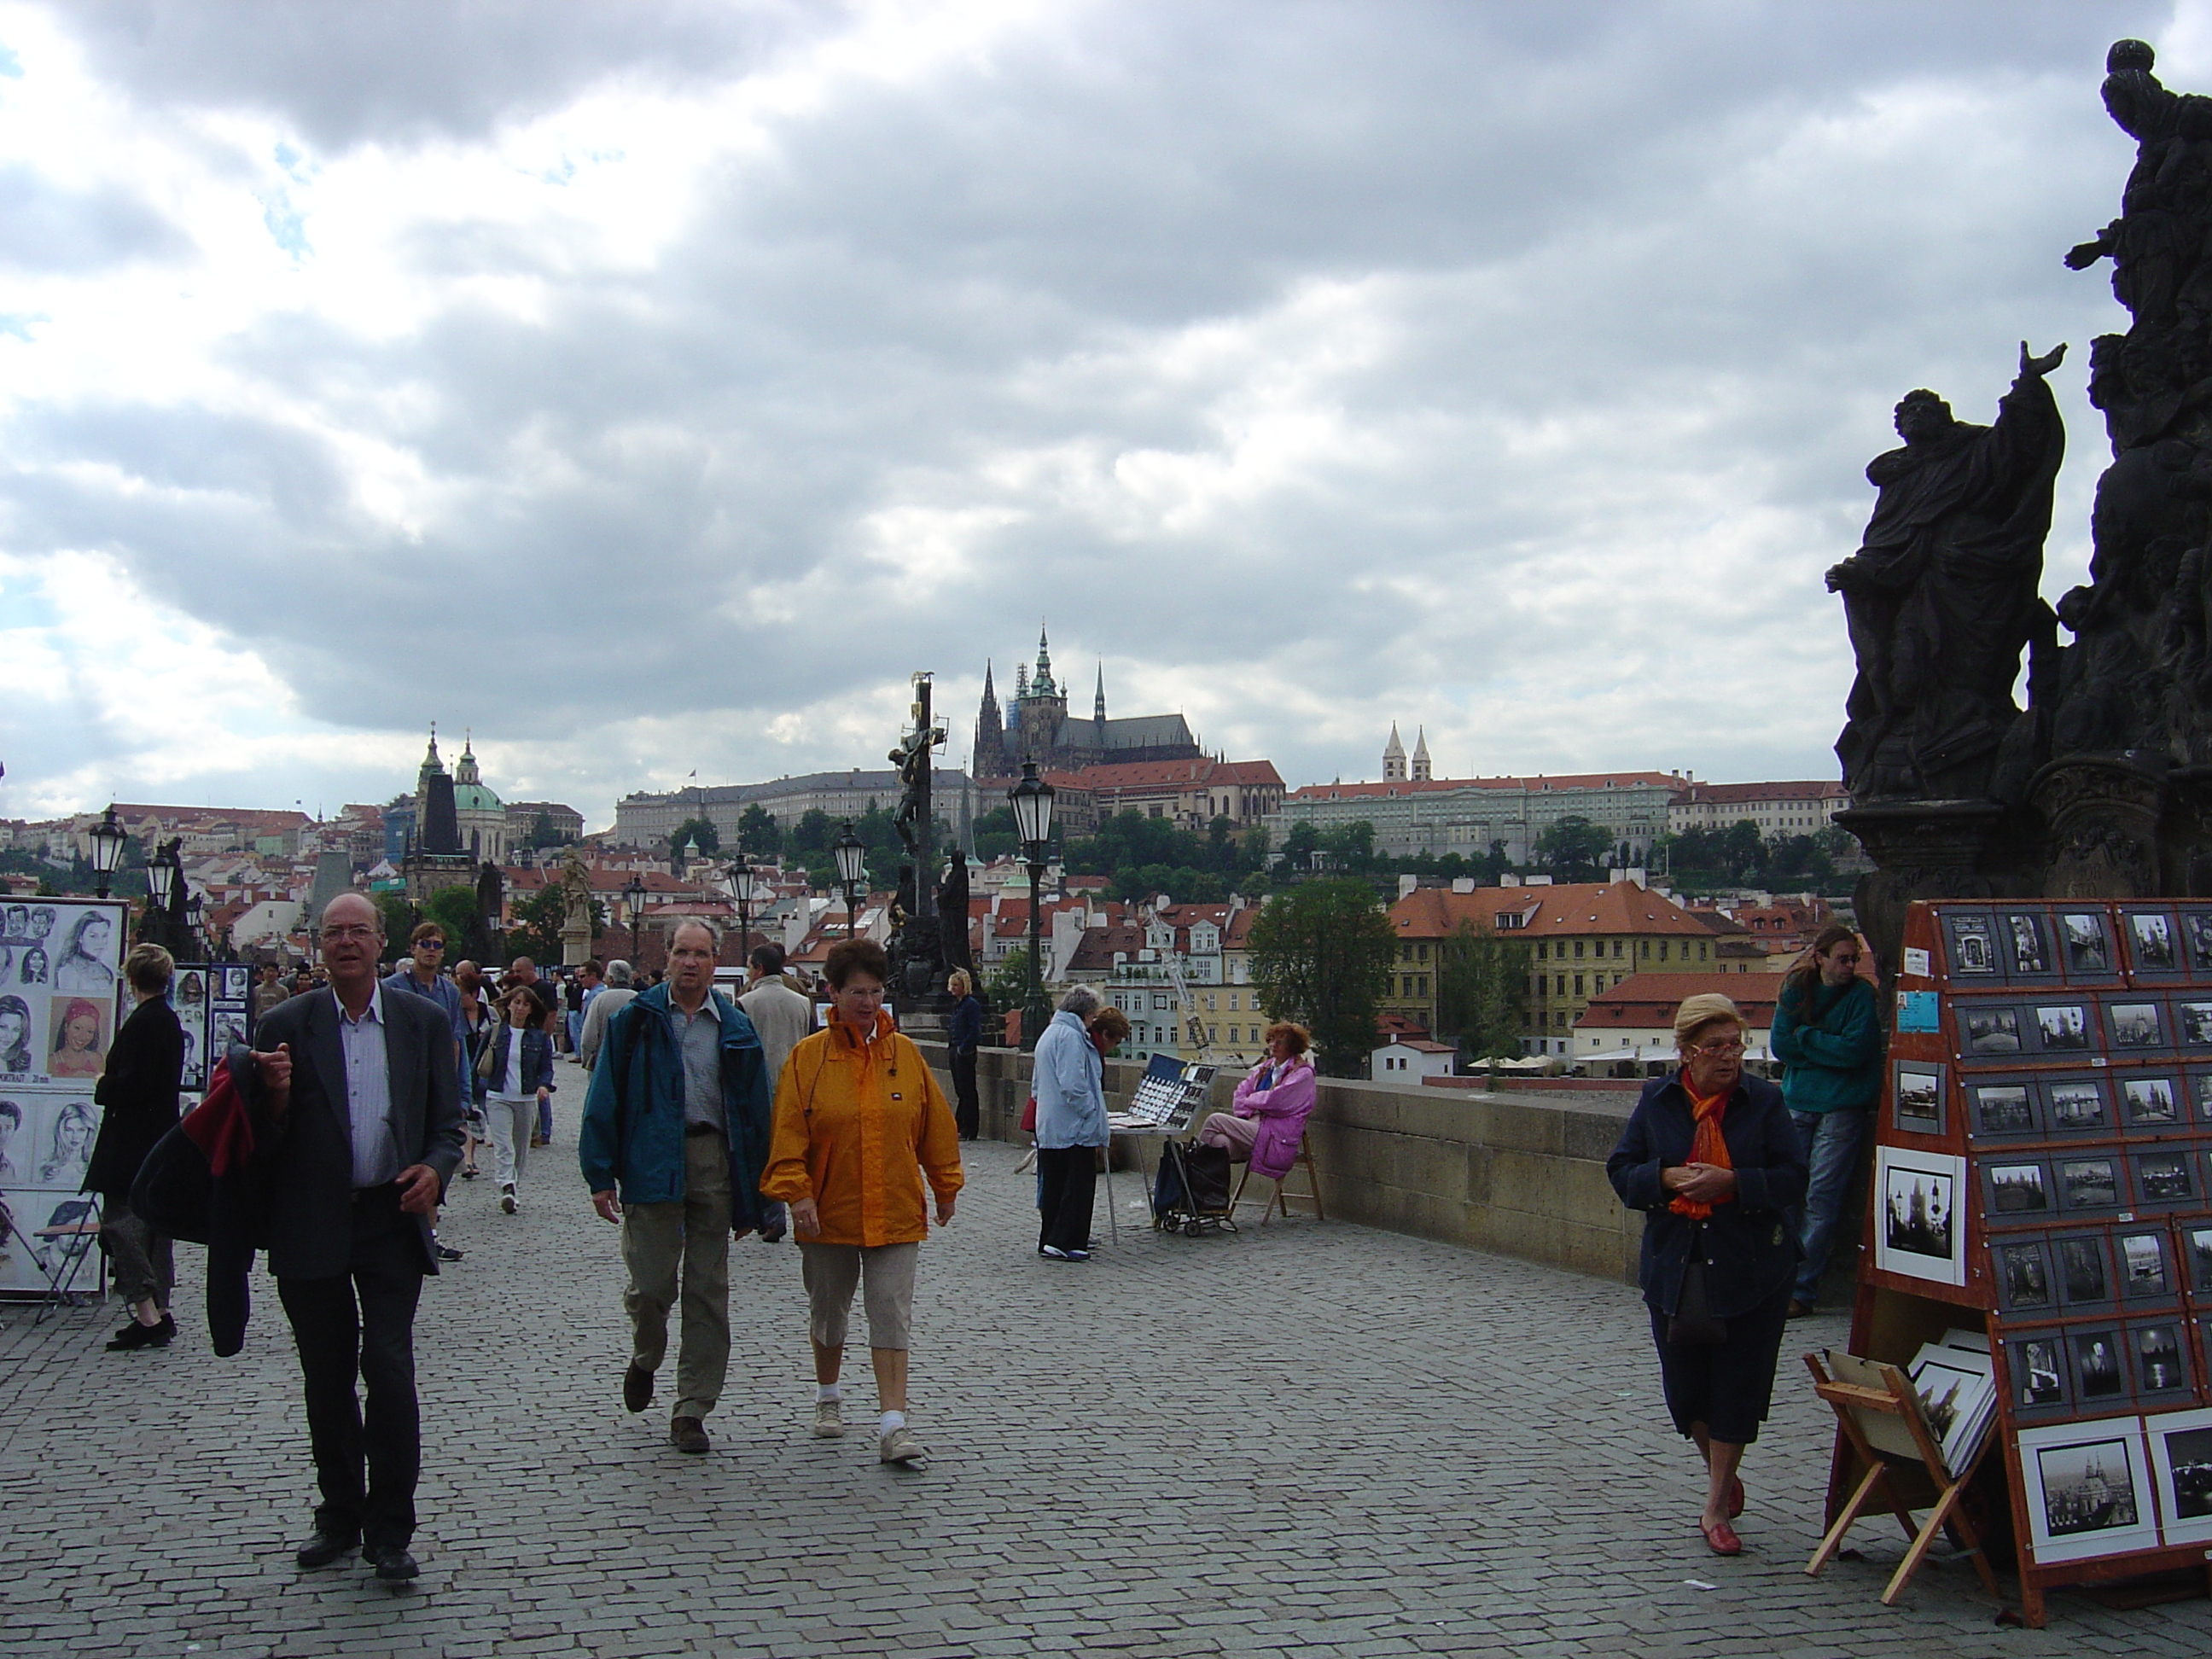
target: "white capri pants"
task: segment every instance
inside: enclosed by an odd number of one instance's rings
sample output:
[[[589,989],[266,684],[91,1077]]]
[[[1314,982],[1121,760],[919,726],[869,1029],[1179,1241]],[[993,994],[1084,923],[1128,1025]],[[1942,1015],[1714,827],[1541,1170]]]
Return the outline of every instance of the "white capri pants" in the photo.
[[[919,1244],[912,1243],[868,1247],[799,1242],[804,1283],[810,1301],[810,1337],[819,1346],[841,1349],[846,1345],[848,1316],[856,1287],[862,1285],[871,1348],[903,1351],[909,1347],[911,1315]]]

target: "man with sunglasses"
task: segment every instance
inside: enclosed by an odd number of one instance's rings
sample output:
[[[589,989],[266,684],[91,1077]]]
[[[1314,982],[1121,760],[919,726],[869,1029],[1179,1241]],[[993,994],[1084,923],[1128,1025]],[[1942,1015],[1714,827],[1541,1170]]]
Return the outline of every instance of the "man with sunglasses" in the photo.
[[[385,990],[413,994],[434,1003],[446,1017],[451,1034],[458,1093],[465,1102],[472,1097],[472,1081],[466,1059],[466,1022],[463,1012],[461,992],[454,979],[441,974],[447,944],[439,924],[427,921],[417,925],[410,935],[410,957],[381,981]],[[441,1261],[459,1261],[464,1253],[440,1241],[434,1224],[431,1235],[434,1251]]]

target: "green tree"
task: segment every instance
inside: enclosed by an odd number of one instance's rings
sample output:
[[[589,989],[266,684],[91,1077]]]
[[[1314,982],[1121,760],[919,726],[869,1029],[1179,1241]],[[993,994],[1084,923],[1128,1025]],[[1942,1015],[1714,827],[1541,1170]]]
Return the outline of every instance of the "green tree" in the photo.
[[[773,814],[757,803],[747,806],[740,816],[737,834],[738,848],[744,853],[758,856],[772,856],[781,852],[783,838],[782,832]]]
[[[973,822],[975,848],[977,856],[988,861],[1001,857],[1019,854],[1020,843],[1014,814],[1011,805],[1002,805],[976,817]],[[1105,871],[1076,870],[1073,873],[1109,873]]]
[[[379,913],[386,943],[385,947],[387,956],[404,953],[409,935],[420,918],[415,908],[404,894],[393,890],[372,894],[372,900]]]
[[[1438,987],[1438,1035],[1455,1039],[1462,1053],[1476,1057],[1518,1054],[1521,1034],[1525,1029],[1530,951],[1527,943],[1464,919],[1440,946]]]
[[[1595,881],[1602,874],[1603,862],[1613,848],[1609,836],[1584,816],[1566,814],[1555,821],[1537,836],[1535,849],[1540,863],[1556,878],[1569,881]]]
[[[1291,826],[1285,838],[1282,850],[1289,867],[1294,871],[1310,871],[1314,867],[1313,860],[1321,846],[1321,832],[1310,821],[1303,819]]]
[[[1335,826],[1322,834],[1321,844],[1333,867],[1349,872],[1364,872],[1371,867],[1375,860],[1374,841],[1375,832],[1372,823],[1362,819]]]
[[[1018,945],[1009,951],[996,967],[983,973],[986,1005],[995,1009],[1020,1008],[1025,1005],[1028,994],[1030,956],[1026,945]]]
[[[1293,1019],[1312,1031],[1319,1054],[1318,1068],[1329,1076],[1364,1076],[1377,1041],[1376,1012],[1396,947],[1394,932],[1370,883],[1354,878],[1329,878],[1300,884],[1273,897],[1255,921],[1249,938],[1252,970],[1271,1018]]]
[[[568,839],[556,827],[549,811],[541,810],[535,815],[526,845],[534,849],[543,849],[563,845]]]
[[[517,956],[529,955],[539,964],[559,963],[562,954],[561,933],[567,918],[567,893],[558,883],[549,883],[516,908],[517,923],[508,929],[505,942],[509,960]],[[596,901],[592,906],[592,930],[595,939],[605,922]]]
[[[787,846],[793,854],[804,856],[818,853],[828,854],[836,837],[837,827],[823,810],[817,808],[808,810],[791,829],[787,837]]]
[[[441,889],[429,896],[422,907],[423,919],[436,922],[446,933],[449,948],[446,953],[448,965],[466,957],[474,957],[484,949],[486,941],[477,915],[477,899],[474,886],[463,885]]]
[[[687,841],[693,842],[702,854],[711,854],[719,852],[720,845],[719,833],[710,821],[703,817],[693,817],[680,823],[672,834],[669,843],[672,852],[684,846]]]

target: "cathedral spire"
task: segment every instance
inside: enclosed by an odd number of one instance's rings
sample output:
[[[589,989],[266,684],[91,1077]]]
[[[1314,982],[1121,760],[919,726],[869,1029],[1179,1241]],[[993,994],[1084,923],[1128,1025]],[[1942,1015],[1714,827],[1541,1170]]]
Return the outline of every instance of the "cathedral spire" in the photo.
[[[1401,781],[1407,779],[1407,758],[1397,726],[1394,720],[1382,757],[1382,774],[1384,781]]]
[[[1103,684],[1103,663],[1102,659],[1098,665],[1097,685],[1094,705],[1094,720],[1103,723],[1107,718],[1105,693]]]
[[[1035,670],[1031,678],[1032,695],[1050,696],[1055,690],[1050,661],[1048,643],[1044,625],[1041,623],[1039,647]]]
[[[1431,760],[1425,742],[1425,726],[1417,728],[1417,744],[1412,757],[1412,777],[1413,781],[1427,781],[1432,780]]]

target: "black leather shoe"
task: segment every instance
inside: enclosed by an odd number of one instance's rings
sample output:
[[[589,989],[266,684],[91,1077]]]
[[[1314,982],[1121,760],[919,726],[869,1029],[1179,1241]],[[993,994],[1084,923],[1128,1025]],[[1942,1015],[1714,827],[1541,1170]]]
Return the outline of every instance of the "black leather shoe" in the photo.
[[[328,1565],[356,1547],[360,1542],[360,1534],[356,1531],[335,1532],[318,1530],[295,1550],[295,1560],[300,1568],[311,1570]]]
[[[633,1363],[626,1369],[622,1389],[623,1404],[631,1413],[642,1413],[651,1402],[654,1390],[653,1373]]]
[[[416,1560],[404,1545],[381,1546],[366,1553],[365,1557],[374,1567],[375,1575],[380,1580],[391,1583],[404,1583],[418,1577],[420,1570]]]
[[[134,1320],[106,1345],[106,1351],[127,1352],[146,1347],[166,1347],[173,1339],[176,1328],[173,1318],[166,1314],[158,1324],[148,1327]]]

